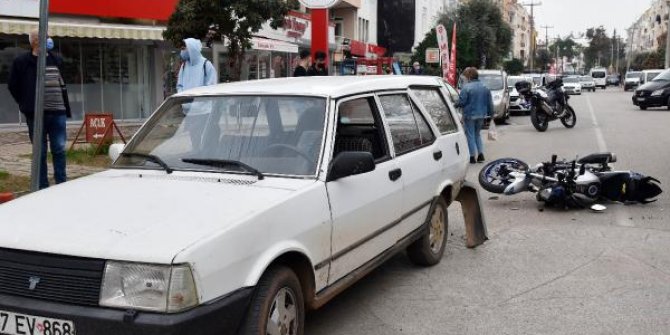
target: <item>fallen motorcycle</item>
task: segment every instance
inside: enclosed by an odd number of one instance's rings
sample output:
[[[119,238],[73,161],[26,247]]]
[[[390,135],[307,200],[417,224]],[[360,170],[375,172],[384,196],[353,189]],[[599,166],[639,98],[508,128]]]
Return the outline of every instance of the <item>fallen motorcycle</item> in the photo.
[[[609,201],[646,204],[656,200],[652,199],[661,194],[660,181],[654,178],[630,171],[613,171],[610,164],[616,162],[616,156],[611,153],[595,153],[570,161],[557,161],[557,156],[553,155],[551,161],[538,164],[531,168],[524,162],[515,158],[504,158],[493,161],[485,165],[479,173],[479,183],[488,192],[510,195],[528,191],[536,193],[537,200],[551,206],[567,208],[581,208],[588,207],[599,201]]]

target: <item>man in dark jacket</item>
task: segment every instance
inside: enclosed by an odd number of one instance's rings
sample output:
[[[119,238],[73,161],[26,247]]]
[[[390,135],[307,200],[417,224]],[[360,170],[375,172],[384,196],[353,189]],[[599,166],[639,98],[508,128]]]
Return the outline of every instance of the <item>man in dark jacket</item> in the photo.
[[[49,143],[53,160],[55,183],[61,183],[66,181],[66,162],[65,147],[67,138],[66,129],[66,117],[71,117],[71,113],[66,88],[60,73],[61,59],[48,51],[45,78],[44,100],[43,137],[41,167],[39,184],[41,189],[49,186],[47,167],[47,139]],[[8,87],[11,94],[19,106],[20,111],[26,118],[31,142],[33,138],[35,107],[35,96],[37,77],[37,62],[39,50],[38,30],[32,30],[29,39],[32,50],[16,58],[13,63],[10,73]],[[53,49],[53,42],[50,38],[47,42],[47,50]]]
[[[308,72],[308,76],[328,76],[328,70],[326,66],[326,60],[327,56],[324,51],[319,51],[315,53],[315,61],[309,69]]]

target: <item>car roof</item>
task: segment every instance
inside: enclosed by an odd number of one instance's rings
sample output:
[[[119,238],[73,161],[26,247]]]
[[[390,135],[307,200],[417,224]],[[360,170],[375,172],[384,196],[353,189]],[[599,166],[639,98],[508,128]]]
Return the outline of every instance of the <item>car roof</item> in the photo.
[[[374,91],[405,89],[410,86],[440,86],[439,77],[427,76],[390,75],[372,76],[342,76],[283,78],[254,80],[199,87],[179,93],[175,96],[224,95],[248,95],[252,94],[269,95],[291,95],[324,96],[335,98],[350,95]]]
[[[481,69],[483,70],[478,70],[478,73],[481,74],[502,74],[503,72],[502,70],[488,69]]]

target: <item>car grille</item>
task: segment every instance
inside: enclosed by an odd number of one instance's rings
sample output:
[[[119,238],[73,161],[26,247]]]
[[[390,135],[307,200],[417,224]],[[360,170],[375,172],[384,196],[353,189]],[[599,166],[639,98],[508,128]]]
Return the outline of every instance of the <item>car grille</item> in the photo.
[[[79,305],[98,306],[101,285],[105,264],[105,260],[82,258],[0,248],[0,294],[4,294]]]
[[[640,91],[636,91],[636,95],[640,97],[648,96],[651,95],[651,91],[647,91],[639,90]]]
[[[519,101],[519,97],[510,97],[510,101],[513,102],[517,101],[518,99]]]

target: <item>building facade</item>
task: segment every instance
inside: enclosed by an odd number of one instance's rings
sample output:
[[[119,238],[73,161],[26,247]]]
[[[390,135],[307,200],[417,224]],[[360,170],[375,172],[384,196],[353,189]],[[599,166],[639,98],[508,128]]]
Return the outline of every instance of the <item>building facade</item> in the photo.
[[[634,53],[655,51],[659,46],[659,38],[667,31],[668,25],[668,13],[670,9],[665,0],[654,0],[651,5],[636,21],[628,30],[628,45],[633,47],[629,47],[627,52],[633,51]]]
[[[454,1],[444,0],[386,0],[378,2],[377,10],[378,16],[378,43],[388,48],[389,54],[406,53],[411,53],[416,46],[424,39],[426,34],[435,27],[441,14],[445,13],[449,4],[453,5]]]

